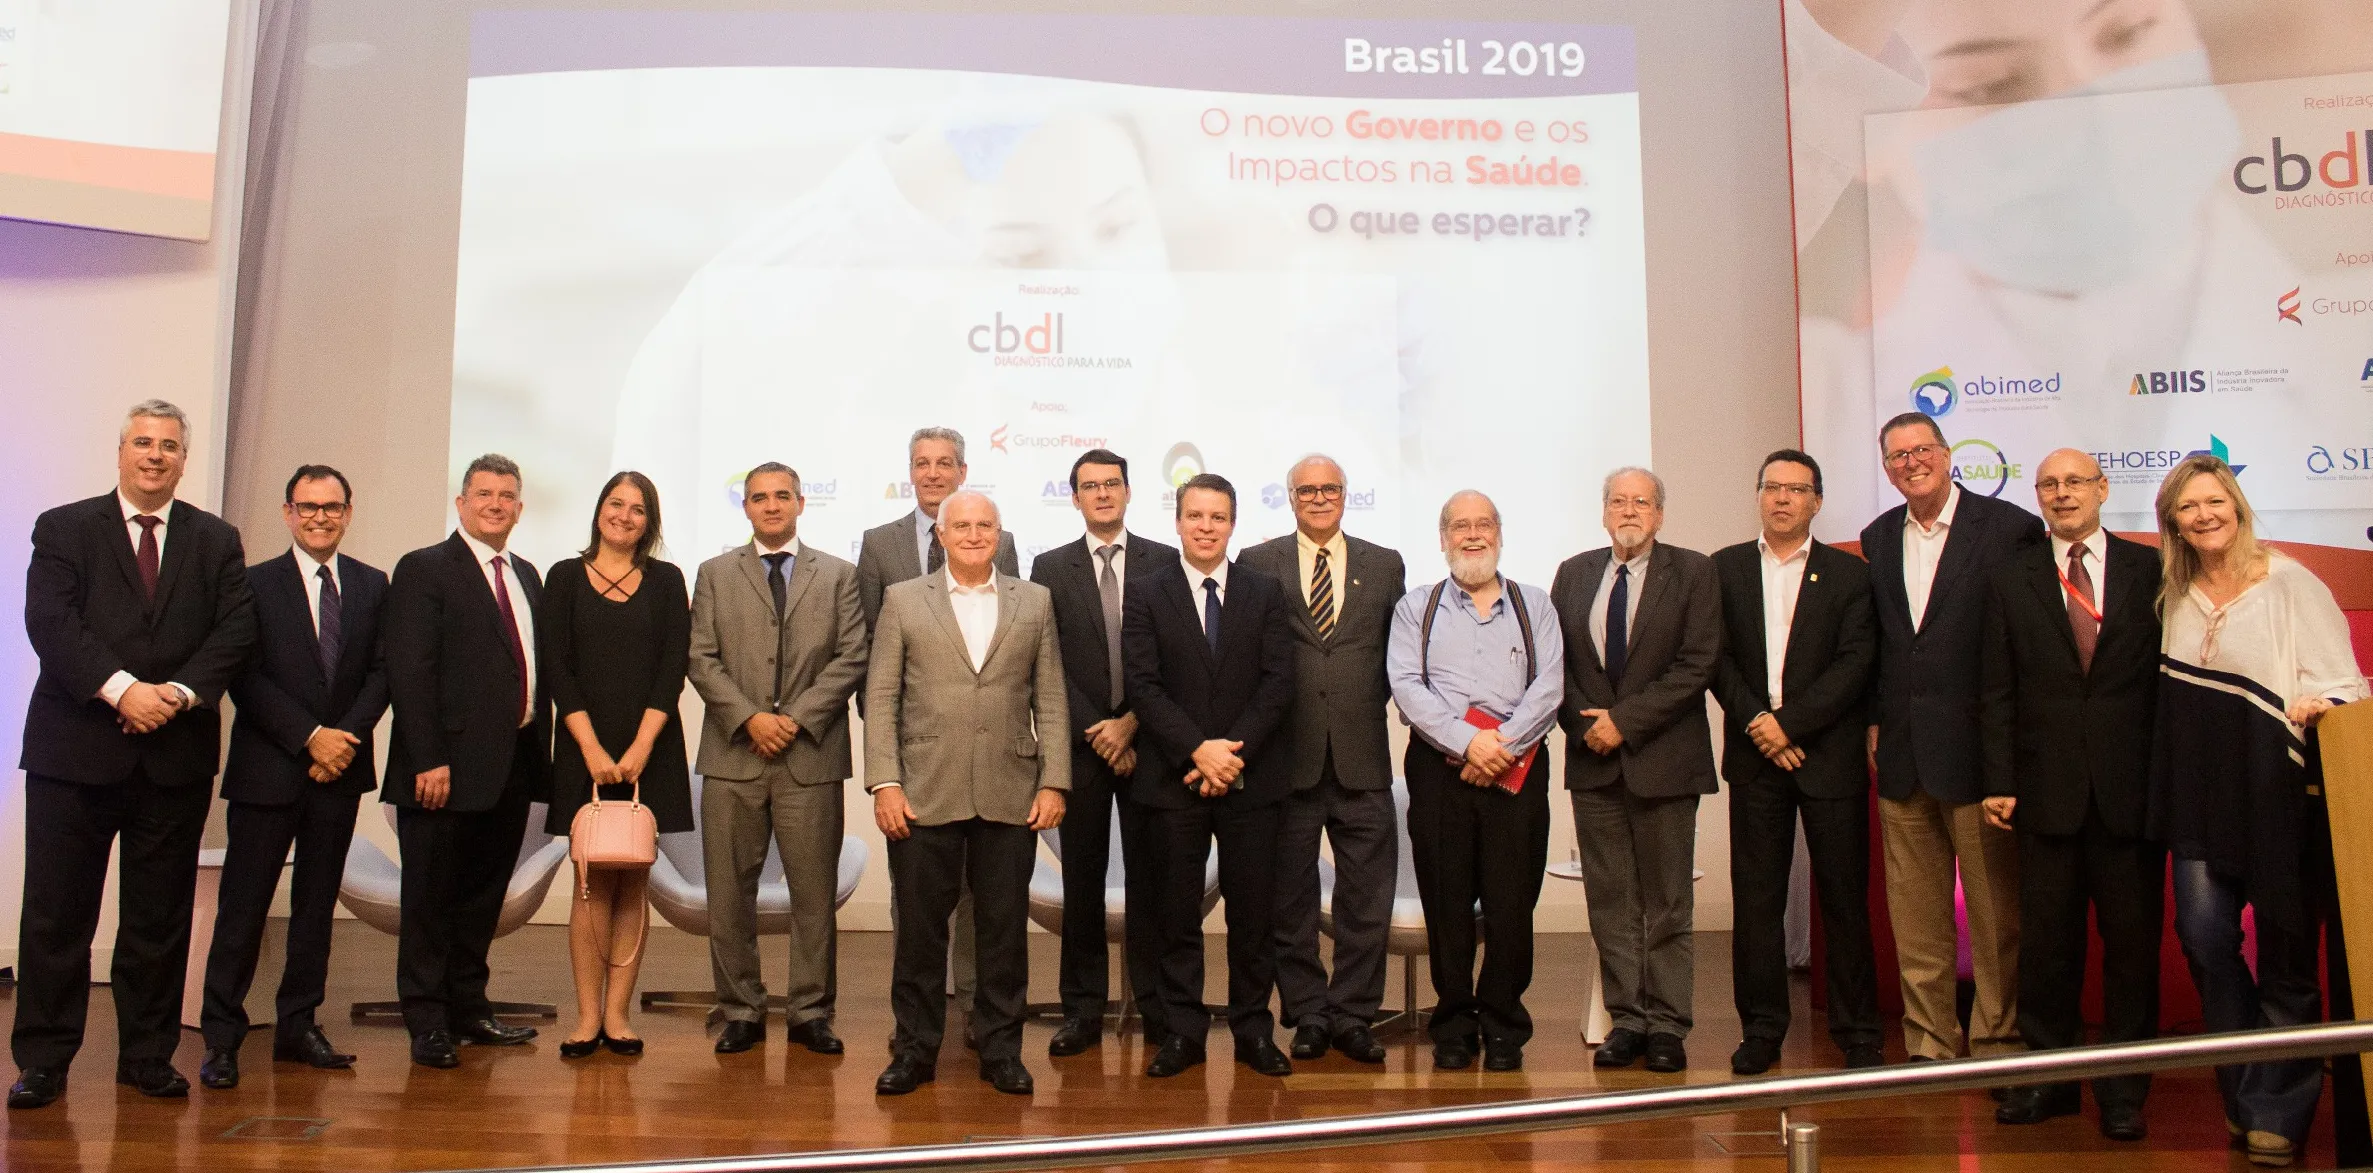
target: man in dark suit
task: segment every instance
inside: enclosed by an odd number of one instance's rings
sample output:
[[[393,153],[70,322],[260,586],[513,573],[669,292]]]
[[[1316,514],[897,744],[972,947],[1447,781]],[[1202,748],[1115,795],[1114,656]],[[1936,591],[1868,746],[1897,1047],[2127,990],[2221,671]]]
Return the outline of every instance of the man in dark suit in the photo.
[[[21,1074],[8,1096],[9,1108],[44,1107],[62,1094],[87,1018],[90,959],[112,849],[120,842],[119,917],[111,975],[118,1027],[117,1079],[152,1097],[183,1097],[189,1085],[170,1063],[179,1033],[198,851],[220,754],[219,699],[253,647],[255,627],[239,535],[228,523],[173,497],[185,468],[189,438],[185,414],[168,402],[149,400],[133,406],[119,435],[117,488],[102,496],[49,510],[35,521],[26,592],[26,627],[41,668],[28,704],[20,766],[25,772],[25,867],[12,1050]]]
[[[1812,539],[1809,530],[1824,500],[1821,469],[1809,454],[1785,448],[1766,457],[1756,481],[1762,537],[1715,553],[1726,635],[1714,692],[1725,713],[1723,774],[1729,783],[1734,995],[1745,1037],[1731,1059],[1734,1074],[1762,1074],[1776,1062],[1791,1019],[1784,922],[1797,825],[1801,819],[1826,933],[1829,1031],[1851,1068],[1875,1066],[1883,1061],[1872,935],[1869,922],[1869,779],[1864,751],[1865,701],[1877,644],[1867,567],[1861,560]]]
[[[1228,1016],[1237,1060],[1263,1075],[1288,1076],[1292,1064],[1273,1042],[1269,1001],[1276,968],[1273,928],[1280,802],[1287,791],[1286,773],[1275,762],[1275,735],[1293,698],[1294,659],[1283,594],[1272,579],[1231,564],[1225,555],[1235,524],[1236,492],[1226,479],[1206,472],[1189,479],[1176,493],[1181,569],[1149,575],[1127,596],[1122,630],[1126,700],[1141,722],[1133,797],[1160,812],[1155,837],[1164,896],[1159,924],[1165,940],[1159,978],[1168,1036],[1145,1070],[1150,1077],[1172,1077],[1203,1061],[1210,1017],[1203,1000],[1202,901],[1206,861],[1216,838],[1228,936]]]
[[[2018,1028],[2034,1050],[2084,1043],[2080,1001],[2086,967],[2088,904],[2103,943],[2103,1042],[2137,1042],[2156,1036],[2166,850],[2146,837],[2144,811],[2152,749],[2161,631],[2156,605],[2161,583],[2161,563],[2154,550],[2107,534],[2099,520],[2110,489],[2098,464],[2086,453],[2063,448],[2048,455],[2036,469],[2035,491],[2051,536],[2011,555],[1992,577],[1985,622],[1981,703],[1987,821],[2017,835],[2020,913]],[[2094,1081],[2102,1134],[2114,1140],[2139,1141],[2146,1136],[2143,1109],[2151,1077],[2140,1074]],[[2076,1083],[2014,1087],[1995,1115],[2002,1124],[2027,1124],[2080,1110]]]
[[[1686,1068],[1685,1039],[1692,1025],[1695,820],[1700,797],[1718,789],[1703,699],[1717,672],[1722,632],[1716,571],[1706,555],[1655,541],[1663,521],[1665,486],[1649,469],[1627,468],[1611,473],[1603,484],[1604,522],[1613,546],[1571,557],[1558,569],[1550,592],[1564,635],[1566,687],[1558,718],[1567,735],[1566,776],[1584,872],[1589,917],[1612,1029],[1593,1060],[1600,1067],[1626,1067],[1645,1053],[1648,1070],[1667,1074]]]
[[[1934,419],[1914,411],[1888,420],[1879,436],[1886,475],[1907,502],[1883,513],[1861,532],[1861,549],[1869,564],[1880,643],[1868,754],[1877,779],[1887,902],[1901,973],[1906,1049],[1914,1058],[1947,1059],[1960,1054],[1965,1037],[1957,1012],[1956,877],[1965,895],[1976,989],[1966,1035],[1973,1056],[2021,1050],[2016,1020],[2018,932],[2015,842],[2010,832],[1987,826],[1980,803],[1984,790],[1978,698],[1985,603],[1991,576],[2016,550],[2040,540],[2043,528],[2035,516],[2009,503],[1963,491],[1952,481],[1949,447]]]
[[[1030,579],[1050,590],[1062,650],[1070,726],[1071,788],[1060,833],[1064,888],[1059,992],[1066,1018],[1049,1043],[1051,1057],[1080,1054],[1101,1040],[1109,984],[1105,902],[1113,816],[1117,803],[1126,880],[1124,962],[1139,1012],[1152,1031],[1161,1023],[1157,978],[1160,944],[1156,937],[1161,888],[1145,837],[1154,815],[1128,795],[1128,778],[1136,771],[1138,718],[1126,703],[1121,624],[1126,595],[1148,574],[1176,571],[1177,549],[1124,530],[1130,495],[1127,460],[1107,449],[1082,453],[1070,470],[1072,498],[1086,525],[1087,535],[1036,557]]]
[[[396,807],[403,864],[397,983],[415,1064],[441,1068],[457,1067],[456,1038],[481,1045],[516,1045],[535,1037],[535,1029],[500,1024],[486,995],[487,959],[531,803],[545,798],[549,789],[551,720],[533,652],[541,582],[532,563],[503,549],[521,510],[519,469],[508,457],[489,454],[469,463],[456,504],[460,529],[444,542],[409,553],[398,562],[390,585],[385,620],[386,665],[395,718],[383,799]]]
[[[1384,666],[1395,609],[1405,591],[1405,568],[1398,552],[1343,533],[1346,478],[1337,462],[1321,454],[1298,460],[1286,477],[1297,531],[1243,551],[1241,566],[1274,578],[1286,595],[1296,653],[1295,704],[1280,731],[1276,755],[1293,788],[1284,805],[1280,845],[1277,912],[1278,986],[1286,1023],[1295,1029],[1291,1052],[1295,1059],[1320,1059],[1331,1044],[1356,1061],[1381,1064],[1387,1052],[1369,1030],[1383,999],[1388,928],[1399,862],[1386,710],[1391,693]],[[1319,847],[1322,830],[1334,851],[1334,973],[1331,984],[1319,952]]]
[[[207,1051],[199,1076],[207,1088],[230,1089],[239,1083],[238,1053],[250,1026],[245,1006],[274,893],[293,843],[297,861],[291,885],[286,963],[276,998],[274,1058],[324,1069],[347,1068],[354,1057],[335,1050],[315,1020],[324,996],[334,909],[360,797],[377,786],[373,733],[390,702],[380,639],[381,606],[388,586],[383,572],[337,552],[352,518],[350,484],[334,467],[307,464],[296,471],[284,491],[283,519],[294,539],[290,551],[247,570],[258,622],[259,654],[230,687],[238,708],[223,783],[229,840],[220,877],[217,918],[208,956],[202,1022]]]

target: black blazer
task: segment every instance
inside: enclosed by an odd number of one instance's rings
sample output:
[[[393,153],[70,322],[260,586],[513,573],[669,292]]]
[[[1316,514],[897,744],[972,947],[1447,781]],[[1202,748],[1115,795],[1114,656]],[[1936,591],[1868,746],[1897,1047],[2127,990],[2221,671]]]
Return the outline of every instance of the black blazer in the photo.
[[[1961,490],[1921,627],[1914,631],[1904,579],[1905,504],[1887,510],[1861,532],[1862,551],[1869,564],[1881,647],[1870,716],[1878,728],[1877,783],[1880,796],[1901,801],[1921,789],[1948,806],[1976,802],[1984,797],[1979,700],[1985,603],[1991,574],[2017,551],[2044,538],[2040,518],[2013,504]]]
[[[248,568],[247,577],[255,603],[259,634],[257,654],[229,689],[238,708],[222,785],[224,799],[260,805],[285,805],[298,801],[308,789],[323,787],[358,796],[377,786],[374,730],[390,704],[380,627],[388,580],[384,573],[350,557],[337,556],[342,644],[334,675],[325,680],[319,658],[319,645],[304,579],[318,564],[290,552]],[[348,771],[328,784],[311,780],[306,743],[315,727],[335,727],[360,739]]]
[[[446,809],[462,812],[486,811],[496,806],[512,774],[514,749],[531,744],[530,783],[534,797],[542,801],[548,792],[551,719],[542,673],[538,674],[538,695],[531,698],[532,735],[523,742],[518,724],[519,671],[510,654],[495,596],[463,537],[458,532],[442,543],[410,552],[398,562],[389,588],[384,625],[386,671],[395,715],[383,800],[401,807],[416,806],[415,775],[442,765],[451,768],[451,789]],[[512,601],[537,616],[542,583],[533,565],[513,552],[506,554],[526,598]],[[522,650],[532,657],[537,651],[532,642]]]
[[[28,635],[40,665],[25,719],[20,768],[66,782],[107,785],[128,781],[138,769],[157,786],[202,783],[212,778],[220,762],[221,728],[218,702],[254,646],[255,626],[239,531],[217,517],[179,500],[169,506],[155,602],[145,596],[119,498],[115,491],[43,512],[34,524],[24,606]],[[114,708],[97,694],[119,669],[150,685],[177,682],[195,691],[201,706],[142,736],[122,732]]]
[[[1071,742],[1075,749],[1084,749],[1087,728],[1128,709],[1125,702],[1117,708],[1101,685],[1110,678],[1110,666],[1096,560],[1085,537],[1037,555],[1029,579],[1050,590],[1066,683]],[[1137,580],[1154,572],[1176,574],[1180,556],[1175,547],[1130,532],[1126,536],[1123,603],[1133,594]]]
[[[1127,702],[1140,719],[1137,769],[1132,779],[1132,798],[1157,808],[1185,810],[1202,801],[1225,801],[1254,807],[1282,800],[1289,789],[1284,771],[1272,760],[1273,736],[1294,700],[1294,656],[1282,594],[1273,579],[1236,565],[1230,568],[1221,615],[1221,647],[1215,660],[1199,621],[1200,601],[1179,569],[1154,574],[1125,595],[1123,634]],[[1213,737],[1242,742],[1245,767],[1236,790],[1215,800],[1202,799],[1182,783],[1194,748]]]
[[[1331,748],[1339,782],[1349,790],[1388,789],[1395,772],[1390,754],[1386,707],[1391,698],[1385,663],[1396,606],[1407,592],[1404,562],[1396,551],[1347,534],[1342,597],[1337,600],[1337,621],[1329,637],[1321,639],[1303,597],[1297,534],[1290,533],[1244,550],[1239,564],[1277,579],[1282,592],[1297,657],[1295,702],[1281,730],[1278,757],[1294,791],[1317,786]]]
[[[1564,637],[1566,685],[1558,716],[1567,736],[1567,788],[1574,791],[1621,784],[1642,798],[1714,793],[1718,788],[1703,700],[1718,670],[1722,638],[1719,589],[1711,560],[1706,555],[1658,541],[1654,545],[1627,643],[1627,664],[1623,680],[1611,682],[1589,628],[1589,616],[1613,551],[1606,547],[1569,558],[1557,570],[1550,593]],[[1589,749],[1583,737],[1592,721],[1580,716],[1585,708],[1606,708],[1625,741],[1612,756]]]
[[[1785,652],[1782,708],[1771,708],[1760,546],[1752,540],[1716,551],[1713,558],[1720,584],[1726,637],[1714,691],[1726,717],[1722,772],[1735,787],[1770,766],[1746,730],[1757,714],[1770,710],[1789,740],[1805,752],[1805,763],[1787,776],[1801,794],[1815,799],[1859,797],[1870,785],[1865,751],[1867,690],[1878,656],[1868,566],[1858,558],[1817,541],[1810,542]]]
[[[2053,836],[2074,834],[2084,826],[2088,805],[2098,805],[2106,829],[2122,837],[2143,836],[2159,671],[2162,626],[2155,607],[2162,571],[2157,551],[2109,534],[2101,626],[2089,674],[2080,667],[2050,541],[2038,542],[2007,561],[1992,578],[1984,631],[1985,652],[1981,699],[1986,794],[2017,797],[2016,827]]]

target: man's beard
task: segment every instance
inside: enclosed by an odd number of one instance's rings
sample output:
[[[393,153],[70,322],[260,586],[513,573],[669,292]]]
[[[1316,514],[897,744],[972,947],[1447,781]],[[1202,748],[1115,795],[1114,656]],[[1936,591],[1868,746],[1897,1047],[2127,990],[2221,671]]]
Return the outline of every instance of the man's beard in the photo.
[[[1460,585],[1471,589],[1491,581],[1497,574],[1499,554],[1495,549],[1471,554],[1454,549],[1446,552],[1446,559],[1452,578]]]

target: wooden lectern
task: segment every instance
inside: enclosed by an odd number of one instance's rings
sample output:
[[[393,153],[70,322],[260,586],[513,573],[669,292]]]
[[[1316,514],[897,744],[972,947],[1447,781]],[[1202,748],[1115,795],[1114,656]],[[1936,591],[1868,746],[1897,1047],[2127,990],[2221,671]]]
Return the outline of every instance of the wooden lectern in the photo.
[[[2346,938],[2349,970],[2355,977],[2356,1011],[2359,1020],[2373,1021],[2373,701],[2360,701],[2329,711],[2318,724],[2327,806],[2329,813],[2343,933]],[[2368,1091],[2368,1110],[2373,1112],[2373,1090]]]

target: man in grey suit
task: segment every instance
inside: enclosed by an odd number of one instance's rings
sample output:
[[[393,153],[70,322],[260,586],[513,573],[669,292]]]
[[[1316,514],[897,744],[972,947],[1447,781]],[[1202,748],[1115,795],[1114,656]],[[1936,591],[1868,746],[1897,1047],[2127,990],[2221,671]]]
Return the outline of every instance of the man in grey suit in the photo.
[[[903,1095],[932,1080],[944,1030],[947,928],[963,879],[974,893],[979,984],[971,1016],[981,1053],[980,1077],[1002,1093],[1029,1095],[1034,1081],[1018,1057],[1028,978],[1027,907],[1036,833],[1060,824],[1070,783],[1067,700],[1051,594],[1045,587],[997,572],[991,562],[1003,535],[995,505],[979,493],[957,493],[939,511],[948,562],[941,570],[889,587],[876,628],[867,683],[866,781],[888,849],[895,905],[901,910],[894,957],[892,1061],[876,1081],[877,1095]]]
[[[1314,453],[1295,463],[1287,477],[1297,531],[1248,548],[1238,560],[1244,568],[1274,577],[1285,591],[1296,658],[1296,700],[1279,732],[1278,759],[1291,784],[1280,828],[1275,937],[1278,951],[1277,984],[1295,1059],[1318,1060],[1331,1045],[1359,1063],[1382,1063],[1387,1051],[1369,1030],[1383,999],[1387,936],[1399,860],[1385,707],[1391,696],[1384,664],[1394,611],[1405,591],[1405,566],[1398,552],[1343,533],[1346,479],[1338,462]],[[1335,868],[1332,983],[1319,955],[1319,843],[1322,830],[1332,845]]]
[[[715,989],[724,1024],[714,1049],[729,1054],[748,1050],[763,1039],[767,1004],[756,941],[756,893],[771,834],[780,849],[793,912],[786,1014],[790,1039],[824,1055],[843,1052],[831,1026],[837,870],[843,829],[843,782],[853,773],[847,703],[864,678],[868,641],[859,610],[855,569],[848,562],[798,542],[795,526],[805,507],[799,475],[786,465],[769,461],[745,475],[743,507],[753,529],[753,541],[710,559],[699,568],[693,602],[689,678],[707,707],[697,765],[704,778],[702,817]]]
[[[1710,557],[1656,541],[1666,500],[1663,481],[1645,468],[1624,468],[1609,475],[1603,486],[1604,523],[1614,545],[1568,558],[1555,575],[1551,594],[1565,634],[1566,690],[1558,718],[1567,735],[1567,781],[1582,859],[1590,923],[1613,1029],[1594,1057],[1596,1067],[1626,1067],[1646,1053],[1648,1070],[1671,1074],[1687,1067],[1684,1041],[1692,1023],[1693,859],[1698,798],[1718,789],[1704,696],[1718,672],[1722,626],[1717,574]]]

